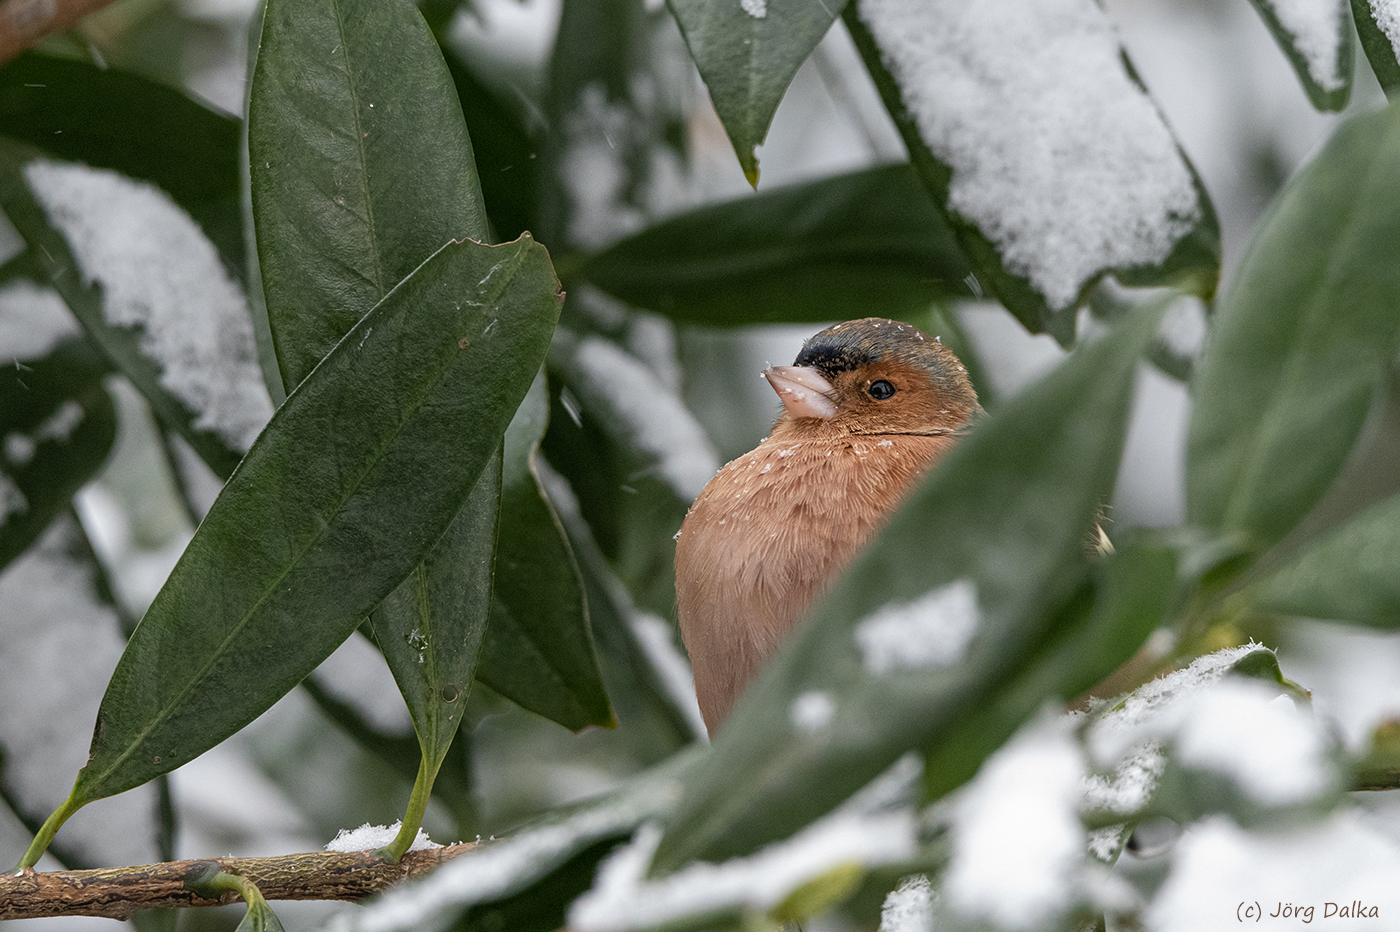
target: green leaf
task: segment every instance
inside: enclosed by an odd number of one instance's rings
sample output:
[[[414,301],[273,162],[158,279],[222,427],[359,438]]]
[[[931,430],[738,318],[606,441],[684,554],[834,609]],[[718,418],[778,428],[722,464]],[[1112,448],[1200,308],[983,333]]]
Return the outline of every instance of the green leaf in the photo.
[[[1372,0],[1351,0],[1351,6],[1356,27],[1362,48],[1380,84],[1389,96],[1400,84],[1400,63],[1397,59],[1396,44],[1377,23],[1372,6]]]
[[[111,365],[132,381],[164,423],[178,430],[215,473],[226,479],[243,455],[236,442],[218,430],[226,415],[240,422],[233,432],[245,434],[252,417],[261,417],[243,402],[256,402],[255,390],[230,381],[216,384],[185,385],[182,395],[169,387],[166,380],[172,355],[179,364],[189,352],[209,348],[195,343],[205,337],[228,340],[221,349],[238,348],[232,321],[219,321],[211,328],[183,327],[173,341],[179,350],[161,357],[161,336],[149,340],[142,326],[118,326],[109,322],[104,309],[105,295],[101,282],[87,280],[66,235],[54,227],[30,185],[29,173],[42,163],[50,173],[68,170],[42,159],[34,150],[0,139],[0,205],[26,242],[44,280],[59,293]],[[245,376],[238,359],[224,356],[238,378]],[[117,184],[109,184],[106,191],[124,196],[135,193]],[[189,321],[159,320],[162,326],[179,327]],[[194,411],[196,397],[208,402],[204,410]],[[187,312],[211,314],[214,308],[190,308]],[[120,209],[123,200],[112,197],[112,211]],[[121,236],[118,226],[107,228],[112,237]],[[159,308],[162,314],[175,313],[169,305]],[[220,309],[241,313],[230,305]]]
[[[1256,607],[1264,610],[1311,618],[1346,621],[1381,628],[1400,628],[1400,496],[1394,496],[1371,507],[1315,541],[1283,567],[1260,583],[1254,591]]]
[[[1083,347],[1044,381],[1007,402],[947,455],[871,546],[841,578],[748,689],[692,780],[657,852],[656,868],[667,871],[693,858],[716,860],[738,855],[790,834],[862,787],[911,748],[934,746],[1024,669],[1041,640],[1051,635],[1084,574],[1084,536],[1111,490],[1119,461],[1138,357],[1154,335],[1161,314],[1145,309],[1095,344]],[[908,646],[936,635],[925,628],[943,616],[942,626],[971,625],[965,641],[946,631],[950,661],[898,659]],[[803,722],[798,705],[830,710],[825,722]]]
[[[500,462],[493,459],[482,471],[468,499],[431,552],[369,616],[376,643],[384,655],[408,707],[423,752],[424,766],[435,775],[462,720],[488,617],[500,495]]]
[[[238,161],[241,121],[194,100],[178,90],[133,73],[30,50],[0,68],[0,125],[5,135],[61,158],[115,171],[159,185],[196,220],[219,249],[228,267],[243,275],[244,245],[239,214],[240,191]]]
[[[845,3],[841,0],[817,3],[801,0],[668,0],[717,112],[726,129],[747,179],[756,187],[760,171],[754,149],[763,142],[777,108],[798,69],[829,30]]]
[[[299,383],[361,316],[420,263],[451,238],[487,239],[487,225],[466,128],[451,77],[430,31],[412,4],[402,0],[268,0],[252,83],[249,117],[250,168],[259,257],[268,310],[281,369],[289,389]]]
[[[1323,495],[1346,462],[1400,345],[1400,220],[1390,205],[1400,199],[1400,110],[1393,106],[1345,122],[1317,158],[1289,183],[1259,228],[1226,295],[1219,301],[1208,345],[1191,382],[1192,407],[1186,475],[1188,521],[1219,530],[1244,550],[1265,548],[1283,537]]]
[[[875,168],[776,190],[694,210],[621,241],[581,266],[582,277],[628,302],[685,323],[720,326],[792,322],[820,322],[874,315],[896,317],[922,312],[937,298],[970,296],[965,280],[973,271],[936,206],[910,165]]]
[[[491,614],[477,675],[486,685],[525,708],[577,732],[591,724],[611,727],[616,724],[598,666],[579,570],[561,524],[538,483],[536,457],[548,418],[548,394],[543,375],[537,378],[506,433],[504,473],[501,508],[503,532],[499,540]]]
[[[1067,604],[1054,636],[1040,647],[1034,660],[1008,684],[996,692],[985,709],[976,710],[926,748],[924,783],[926,799],[937,799],[972,777],[982,762],[1052,697],[1069,702],[1093,688],[1132,656],[1162,623],[1174,590],[1176,564],[1173,551],[1144,534],[1117,543],[1115,552],[1093,567],[1089,584]]]
[[[1002,302],[1030,332],[1048,332],[1064,347],[1074,344],[1076,310],[1095,283],[1110,272],[1135,285],[1173,285],[1209,298],[1220,275],[1220,237],[1214,211],[1193,167],[1177,145],[1115,39],[1111,23],[1097,5],[1084,3],[1073,16],[1055,17],[1044,11],[1014,22],[996,18],[982,5],[892,4],[882,0],[858,0],[847,5],[842,17],[910,153],[911,161],[959,241],[982,288]]]
[[[0,569],[24,552],[68,506],[75,491],[95,475],[107,459],[116,435],[116,414],[113,401],[101,383],[108,368],[85,340],[68,340],[43,358],[0,368],[0,437],[5,441],[0,451]]]
[[[1327,49],[1318,46],[1325,37],[1316,34],[1316,25],[1310,21],[1321,11],[1312,7],[1301,7],[1283,0],[1251,0],[1276,41],[1289,60],[1314,107],[1319,110],[1335,112],[1343,109],[1350,97],[1354,54],[1348,0],[1325,0],[1335,18],[1335,34],[1329,39],[1336,44],[1330,56],[1325,55]]]
[[[543,248],[526,238],[501,247],[451,243],[428,260],[361,321],[284,404],[225,487],[132,638],[103,699],[89,763],[78,777],[74,798],[81,803],[138,785],[199,755],[254,719],[328,656],[427,554],[455,516],[498,447],[507,424],[544,357],[559,309],[557,286]]]

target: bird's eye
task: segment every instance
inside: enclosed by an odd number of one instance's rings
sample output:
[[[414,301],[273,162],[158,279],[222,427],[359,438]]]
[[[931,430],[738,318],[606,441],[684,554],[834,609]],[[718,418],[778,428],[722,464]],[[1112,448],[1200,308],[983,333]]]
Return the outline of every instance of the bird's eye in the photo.
[[[888,381],[883,379],[879,379],[871,383],[868,388],[868,392],[873,399],[881,401],[886,400],[893,396],[896,392],[896,388]]]

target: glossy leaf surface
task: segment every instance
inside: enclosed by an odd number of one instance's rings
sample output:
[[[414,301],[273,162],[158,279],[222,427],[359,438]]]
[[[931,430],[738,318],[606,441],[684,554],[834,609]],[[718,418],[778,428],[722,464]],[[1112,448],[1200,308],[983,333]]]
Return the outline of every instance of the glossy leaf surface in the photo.
[[[466,128],[451,77],[429,29],[413,5],[405,0],[271,0],[266,11],[250,100],[249,133],[251,179],[260,265],[280,365],[289,388],[298,384],[362,314],[450,238],[486,240],[486,219]]]
[[[477,675],[486,685],[522,706],[575,731],[591,725],[612,726],[613,715],[598,667],[579,571],[561,524],[539,486],[534,460],[548,420],[548,393],[542,376],[537,378],[506,433],[501,507],[502,525],[496,560],[496,586]]]
[[[1392,497],[1370,508],[1310,544],[1289,563],[1261,583],[1256,592],[1256,604],[1266,610],[1319,619],[1332,619],[1383,628],[1400,628],[1400,497]]]
[[[821,41],[845,4],[838,0],[820,3],[795,0],[667,0],[678,22],[692,57],[710,93],[711,100],[728,133],[746,177],[756,187],[760,171],[754,149],[764,141],[777,107],[798,69]]]
[[[1290,181],[1255,236],[1228,293],[1219,301],[1210,338],[1190,386],[1194,404],[1188,443],[1186,512],[1191,523],[1221,530],[1245,550],[1266,547],[1284,536],[1322,496],[1349,456],[1400,342],[1400,216],[1390,206],[1400,200],[1400,109],[1393,106],[1345,122],[1317,158]]]
[[[498,448],[506,426],[542,362],[559,311],[557,284],[543,248],[524,238],[501,247],[451,243],[428,260],[361,321],[286,402],[225,487],[138,628],[109,686],[98,720],[90,762],[79,777],[75,796],[86,801],[119,792],[190,760],[254,719],[322,661],[423,558],[450,524]]]
[[[1159,315],[1147,311],[1127,320],[1108,337],[1082,348],[1046,379],[1007,402],[951,451],[749,687],[686,791],[657,854],[657,868],[667,871],[692,858],[716,860],[741,854],[788,835],[848,797],[910,749],[934,745],[1026,666],[1035,645],[1056,627],[1057,609],[1074,595],[1084,574],[1083,540],[1116,475],[1138,357],[1154,335]],[[878,635],[898,655],[921,652],[926,641],[952,637],[949,660],[879,662],[863,631],[888,612],[944,619],[937,631],[914,624]],[[814,728],[794,705],[812,695],[831,714]]]
[[[593,283],[632,304],[655,311],[680,322],[717,326],[793,322],[818,322],[874,316],[898,316],[922,312],[937,298],[972,296],[965,280],[973,271],[933,201],[909,165],[881,167],[771,191],[691,211],[623,240],[586,263],[581,273]]]

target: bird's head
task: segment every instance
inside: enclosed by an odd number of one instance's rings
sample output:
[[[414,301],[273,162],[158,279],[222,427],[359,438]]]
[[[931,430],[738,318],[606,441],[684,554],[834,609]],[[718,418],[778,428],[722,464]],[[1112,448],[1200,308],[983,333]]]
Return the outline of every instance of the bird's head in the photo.
[[[763,374],[785,405],[774,430],[811,435],[892,434],[937,435],[961,429],[981,410],[964,367],[950,350],[912,325],[875,317],[836,324],[807,340],[792,366],[769,367]]]

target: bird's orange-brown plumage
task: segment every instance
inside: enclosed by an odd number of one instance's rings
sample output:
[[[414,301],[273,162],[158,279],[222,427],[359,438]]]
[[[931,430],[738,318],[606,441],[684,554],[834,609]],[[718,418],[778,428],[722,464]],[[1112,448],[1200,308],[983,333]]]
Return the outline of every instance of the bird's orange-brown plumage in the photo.
[[[809,340],[793,367],[776,367],[765,372],[785,405],[770,435],[756,449],[726,465],[707,485],[684,519],[676,550],[676,587],[680,626],[691,660],[700,707],[711,735],[722,725],[742,689],[812,601],[884,523],[918,480],[956,440],[956,434],[981,409],[963,368],[951,351],[910,325],[871,317],[831,327]]]

